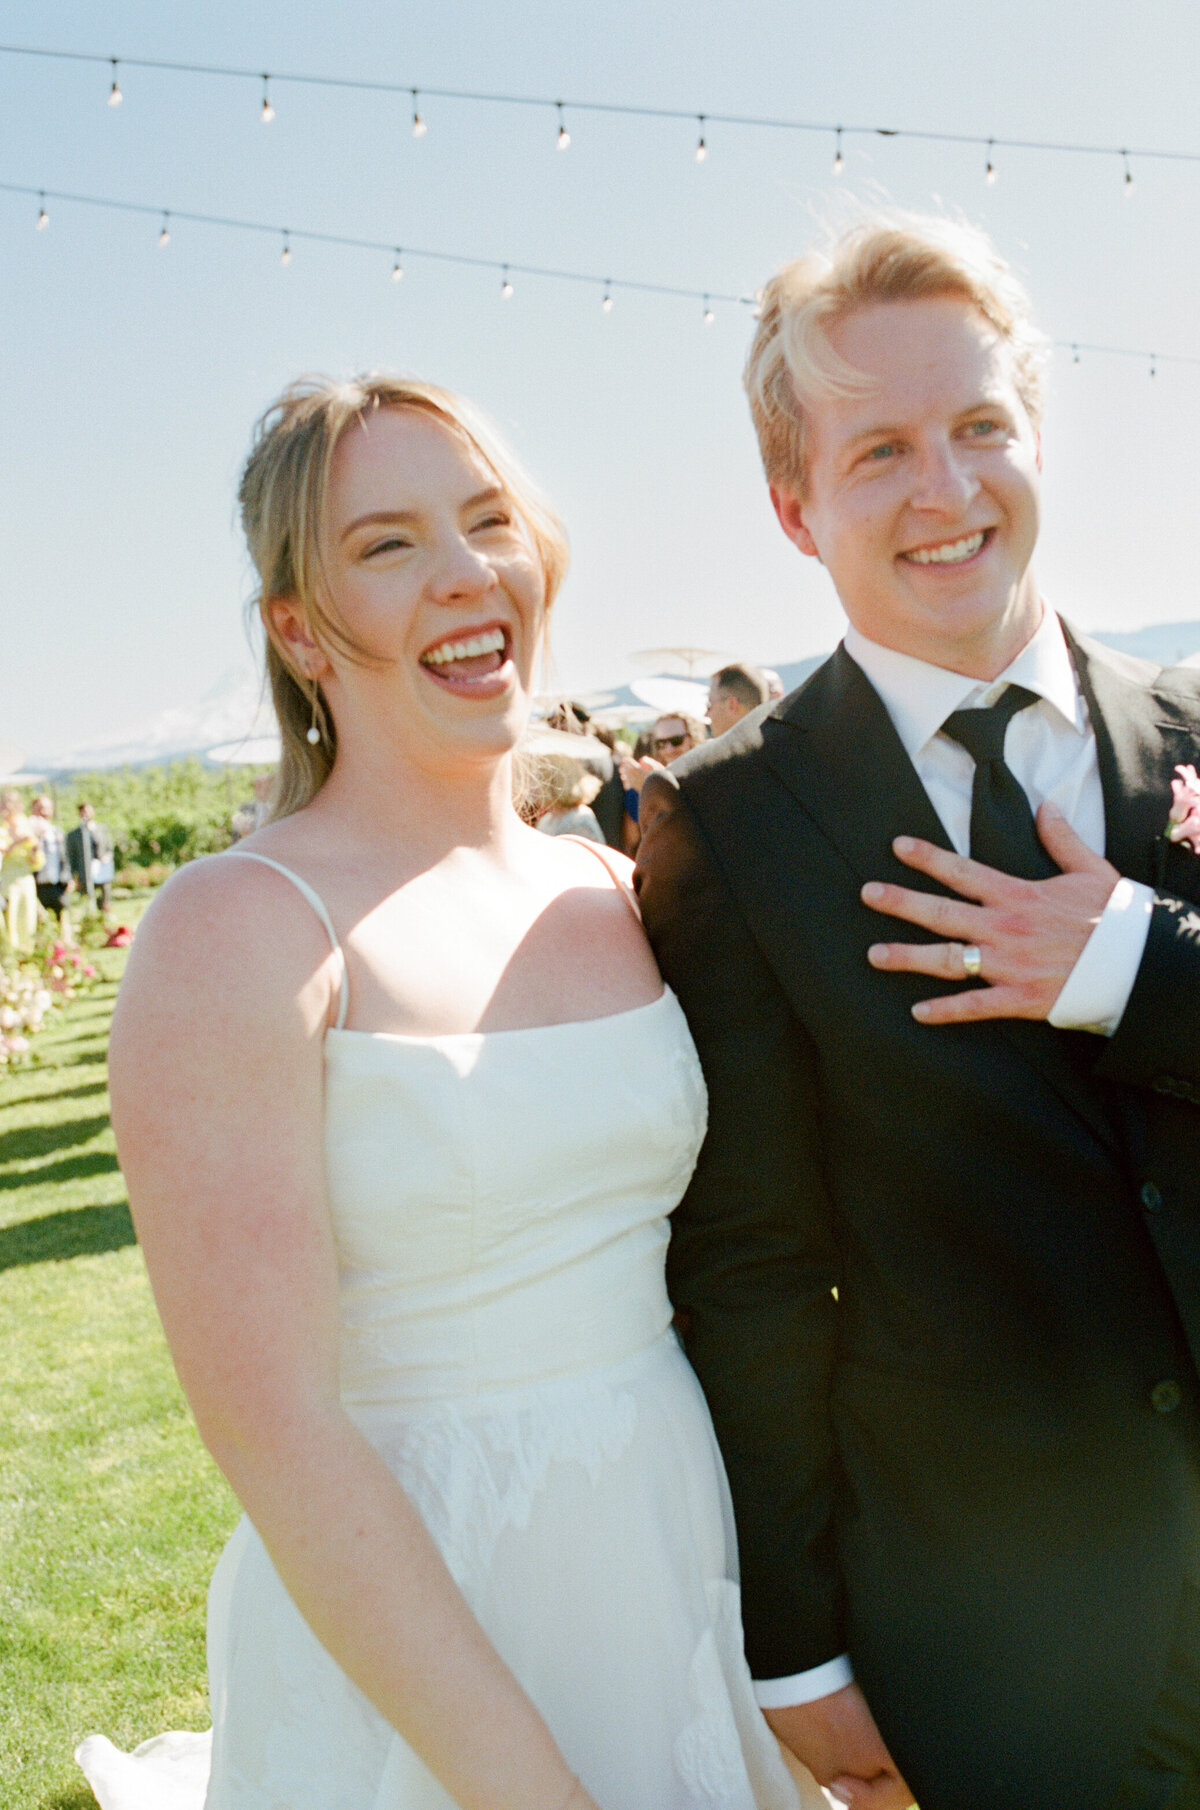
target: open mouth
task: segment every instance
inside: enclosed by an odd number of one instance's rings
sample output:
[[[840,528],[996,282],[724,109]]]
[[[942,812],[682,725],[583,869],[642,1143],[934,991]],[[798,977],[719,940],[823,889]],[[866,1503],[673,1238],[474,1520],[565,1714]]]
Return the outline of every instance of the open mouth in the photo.
[[[900,555],[905,561],[923,566],[960,566],[976,556],[991,537],[995,530],[985,529],[951,542],[916,548]]]
[[[484,685],[502,672],[509,662],[511,652],[510,635],[502,624],[490,624],[446,639],[424,650],[419,657],[420,663],[437,679],[456,688]]]

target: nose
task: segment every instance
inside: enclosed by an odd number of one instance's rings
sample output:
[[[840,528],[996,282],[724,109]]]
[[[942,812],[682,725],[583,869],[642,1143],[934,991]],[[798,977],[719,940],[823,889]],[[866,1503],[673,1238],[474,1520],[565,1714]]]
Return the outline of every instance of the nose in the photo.
[[[930,443],[921,449],[915,472],[915,482],[910,501],[914,508],[952,516],[960,514],[979,491],[980,483],[968,457],[953,441],[948,439]]]
[[[438,542],[429,588],[436,601],[450,603],[481,598],[498,585],[498,579],[493,563],[465,535],[455,530],[448,533]]]

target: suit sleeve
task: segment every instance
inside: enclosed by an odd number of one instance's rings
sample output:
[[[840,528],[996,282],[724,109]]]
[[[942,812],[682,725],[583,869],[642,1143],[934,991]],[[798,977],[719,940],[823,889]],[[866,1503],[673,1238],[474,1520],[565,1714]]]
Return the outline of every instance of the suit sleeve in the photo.
[[[738,1532],[747,1656],[755,1678],[780,1678],[816,1667],[846,1650],[833,1535],[838,1476],[830,1427],[829,1400],[835,1350],[837,1262],[819,1159],[819,1123],[814,1051],[758,946],[685,800],[667,780],[655,779],[643,790],[637,884],[646,926],[663,972],[686,1012],[710,1094],[708,1132],[692,1182],[673,1219],[667,1276],[687,1351],[707,1396],[730,1479]]]
[[[1200,908],[1177,896],[1158,894],[1155,899],[1143,957],[1123,1015],[1099,1065],[1099,1073],[1117,1082],[1200,1104]]]

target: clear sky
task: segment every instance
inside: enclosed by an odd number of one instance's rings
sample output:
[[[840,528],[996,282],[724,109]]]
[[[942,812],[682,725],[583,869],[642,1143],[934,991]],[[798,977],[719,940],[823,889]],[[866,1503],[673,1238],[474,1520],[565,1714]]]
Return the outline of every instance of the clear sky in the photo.
[[[1041,322],[1054,338],[1200,357],[1200,164],[1132,158],[1136,189],[1125,197],[1121,159],[996,149],[997,183],[984,185],[982,148],[846,134],[842,176],[832,174],[833,136],[709,124],[707,161],[695,162],[696,124],[567,110],[571,149],[557,151],[555,111],[423,99],[427,135],[414,141],[407,98],[273,83],[274,123],[260,124],[261,83],[122,68],[123,106],[104,105],[112,73],[104,66],[0,55],[0,181],[596,275],[595,286],[518,276],[505,303],[498,273],[406,257],[404,281],[390,281],[391,255],[296,242],[284,269],[279,238],[172,222],[170,245],[158,248],[159,220],[48,200],[49,229],[36,233],[37,198],[0,192],[0,338],[5,400],[0,456],[0,737],[37,756],[126,737],[165,708],[190,705],[249,662],[240,609],[251,586],[233,517],[233,488],[255,415],[301,371],[401,368],[465,391],[492,413],[565,514],[575,553],[555,632],[560,674],[576,690],[628,679],[632,650],[683,641],[777,663],[833,646],[842,620],[824,574],[789,548],[771,518],[739,383],[750,310],[721,302],[706,329],[700,303],[623,291],[621,278],[743,295],[799,250],[847,197],[956,210],[987,228],[1029,282]],[[1100,0],[1086,8],[994,0],[748,0],[653,7],[640,0],[345,1],[337,8],[299,3],[5,0],[0,15],[4,43],[448,88],[1019,139],[1199,151],[1200,11],[1193,0]],[[1068,352],[1057,356],[1046,441],[1046,519],[1037,569],[1048,596],[1083,627],[1111,630],[1199,617],[1197,429],[1200,367]]]

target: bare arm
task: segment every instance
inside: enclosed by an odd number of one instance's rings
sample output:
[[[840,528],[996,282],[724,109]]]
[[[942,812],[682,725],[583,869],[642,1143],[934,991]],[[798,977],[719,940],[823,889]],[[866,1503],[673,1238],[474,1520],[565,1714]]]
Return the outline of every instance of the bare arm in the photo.
[[[338,1663],[418,1753],[463,1810],[584,1810],[593,1801],[577,1787],[547,1728],[476,1622],[403,1490],[341,1408],[337,1383],[336,1263],[324,1195],[322,1040],[335,981],[320,928],[268,875],[214,862],[179,875],[141,927],[114,1024],[111,1054],[113,1119],[142,1247],[176,1366],[204,1439],[245,1507],[298,1608]]]

